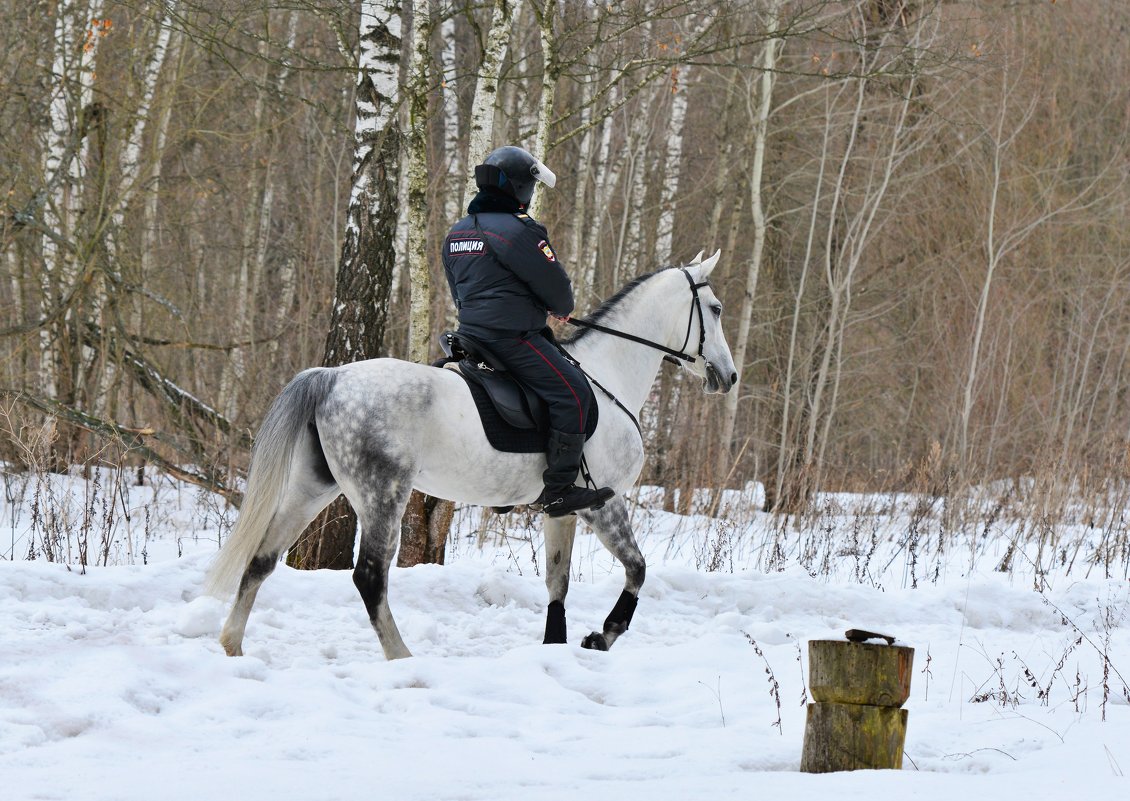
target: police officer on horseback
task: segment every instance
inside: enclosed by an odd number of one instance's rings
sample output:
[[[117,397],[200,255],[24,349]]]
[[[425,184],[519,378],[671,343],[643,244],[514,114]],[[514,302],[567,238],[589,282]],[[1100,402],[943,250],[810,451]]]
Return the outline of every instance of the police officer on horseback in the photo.
[[[571,282],[549,241],[547,229],[526,213],[538,181],[552,188],[557,178],[547,167],[523,148],[507,146],[495,150],[474,170],[478,192],[468,206],[468,215],[454,225],[444,242],[443,265],[459,317],[459,335],[487,349],[518,380],[547,401],[550,426],[543,491],[537,500],[549,516],[556,517],[600,506],[615,494],[609,487],[597,489],[577,486],[591,396],[580,370],[560,352],[546,326],[547,314],[565,319],[575,306]]]

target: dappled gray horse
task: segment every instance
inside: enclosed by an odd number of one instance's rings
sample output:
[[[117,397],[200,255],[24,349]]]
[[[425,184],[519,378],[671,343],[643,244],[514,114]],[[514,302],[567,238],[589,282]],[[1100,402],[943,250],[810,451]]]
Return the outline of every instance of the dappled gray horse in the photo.
[[[401,517],[412,489],[459,502],[498,507],[532,503],[541,493],[545,455],[501,453],[489,445],[467,383],[452,371],[386,358],[303,371],[284,388],[269,410],[255,440],[245,497],[236,525],[209,572],[207,591],[224,597],[236,589],[236,598],[219,639],[228,655],[241,655],[246,623],[259,587],[311,520],[340,493],[344,493],[358,514],[362,532],[353,577],[387,658],[410,657],[389,608],[387,593],[389,568],[397,546]],[[738,379],[720,322],[722,307],[706,280],[720,254],[703,260],[701,254],[688,266],[664,269],[633,281],[599,308],[564,346],[598,385],[599,425],[584,449],[588,467],[599,486],[612,486],[618,494],[601,509],[578,513],[625,568],[625,588],[601,630],[585,637],[582,646],[605,650],[628,628],[645,575],[645,562],[631,530],[624,494],[635,482],[644,464],[643,438],[636,420],[664,359],[679,359],[712,393],[729,391]],[[547,642],[565,642],[564,598],[567,592],[574,528],[570,520],[546,518]]]

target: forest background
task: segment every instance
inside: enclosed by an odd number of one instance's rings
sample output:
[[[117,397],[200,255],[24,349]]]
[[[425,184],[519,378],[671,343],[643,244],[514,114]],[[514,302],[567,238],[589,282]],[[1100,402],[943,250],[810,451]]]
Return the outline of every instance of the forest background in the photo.
[[[650,456],[641,481],[668,488],[667,503],[687,502],[693,489],[764,483],[768,510],[803,514],[817,490],[917,491],[954,500],[987,486],[1027,494],[1034,516],[1053,515],[1075,497],[1124,491],[1130,468],[1130,5],[1121,0],[707,0],[406,2],[202,0],[0,0],[0,460],[32,469],[148,463],[238,500],[252,434],[279,389],[302,368],[381,355],[428,360],[438,355],[434,335],[454,322],[436,246],[466,204],[472,166],[496,144],[524,144],[558,173],[558,187],[539,196],[537,210],[574,280],[580,314],[633,277],[721,247],[722,261],[712,277],[742,381],[726,398],[708,397],[681,371],[666,367],[643,414]]]

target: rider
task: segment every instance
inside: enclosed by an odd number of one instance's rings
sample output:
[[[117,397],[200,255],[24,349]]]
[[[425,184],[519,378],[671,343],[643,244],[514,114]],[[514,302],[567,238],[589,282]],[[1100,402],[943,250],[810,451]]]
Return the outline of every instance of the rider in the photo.
[[[563,319],[573,311],[574,301],[571,282],[548,240],[547,229],[525,213],[539,181],[552,188],[557,178],[545,165],[521,147],[507,146],[494,150],[474,171],[479,192],[469,204],[468,215],[454,225],[443,244],[443,264],[459,317],[459,332],[482,344],[521,382],[547,401],[550,426],[543,491],[537,500],[549,516],[558,517],[588,508],[598,508],[615,494],[611,488],[593,489],[575,486],[581,463],[590,395],[580,372],[546,336],[547,313]]]

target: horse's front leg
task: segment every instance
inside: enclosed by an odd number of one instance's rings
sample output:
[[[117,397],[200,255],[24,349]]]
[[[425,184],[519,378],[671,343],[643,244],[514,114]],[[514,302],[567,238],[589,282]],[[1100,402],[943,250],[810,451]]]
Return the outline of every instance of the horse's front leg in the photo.
[[[571,559],[576,527],[576,518],[572,516],[553,518],[544,515],[543,527],[545,542],[546,566],[546,583],[549,599],[544,639],[544,644],[562,644],[567,642],[564,600],[569,588]]]
[[[578,513],[592,528],[603,545],[623,564],[625,571],[625,587],[604,623],[602,632],[593,632],[583,639],[581,647],[598,650],[608,650],[619,636],[628,629],[636,607],[640,589],[644,581],[646,569],[643,556],[635,540],[629,520],[627,502],[618,495],[602,508]]]

